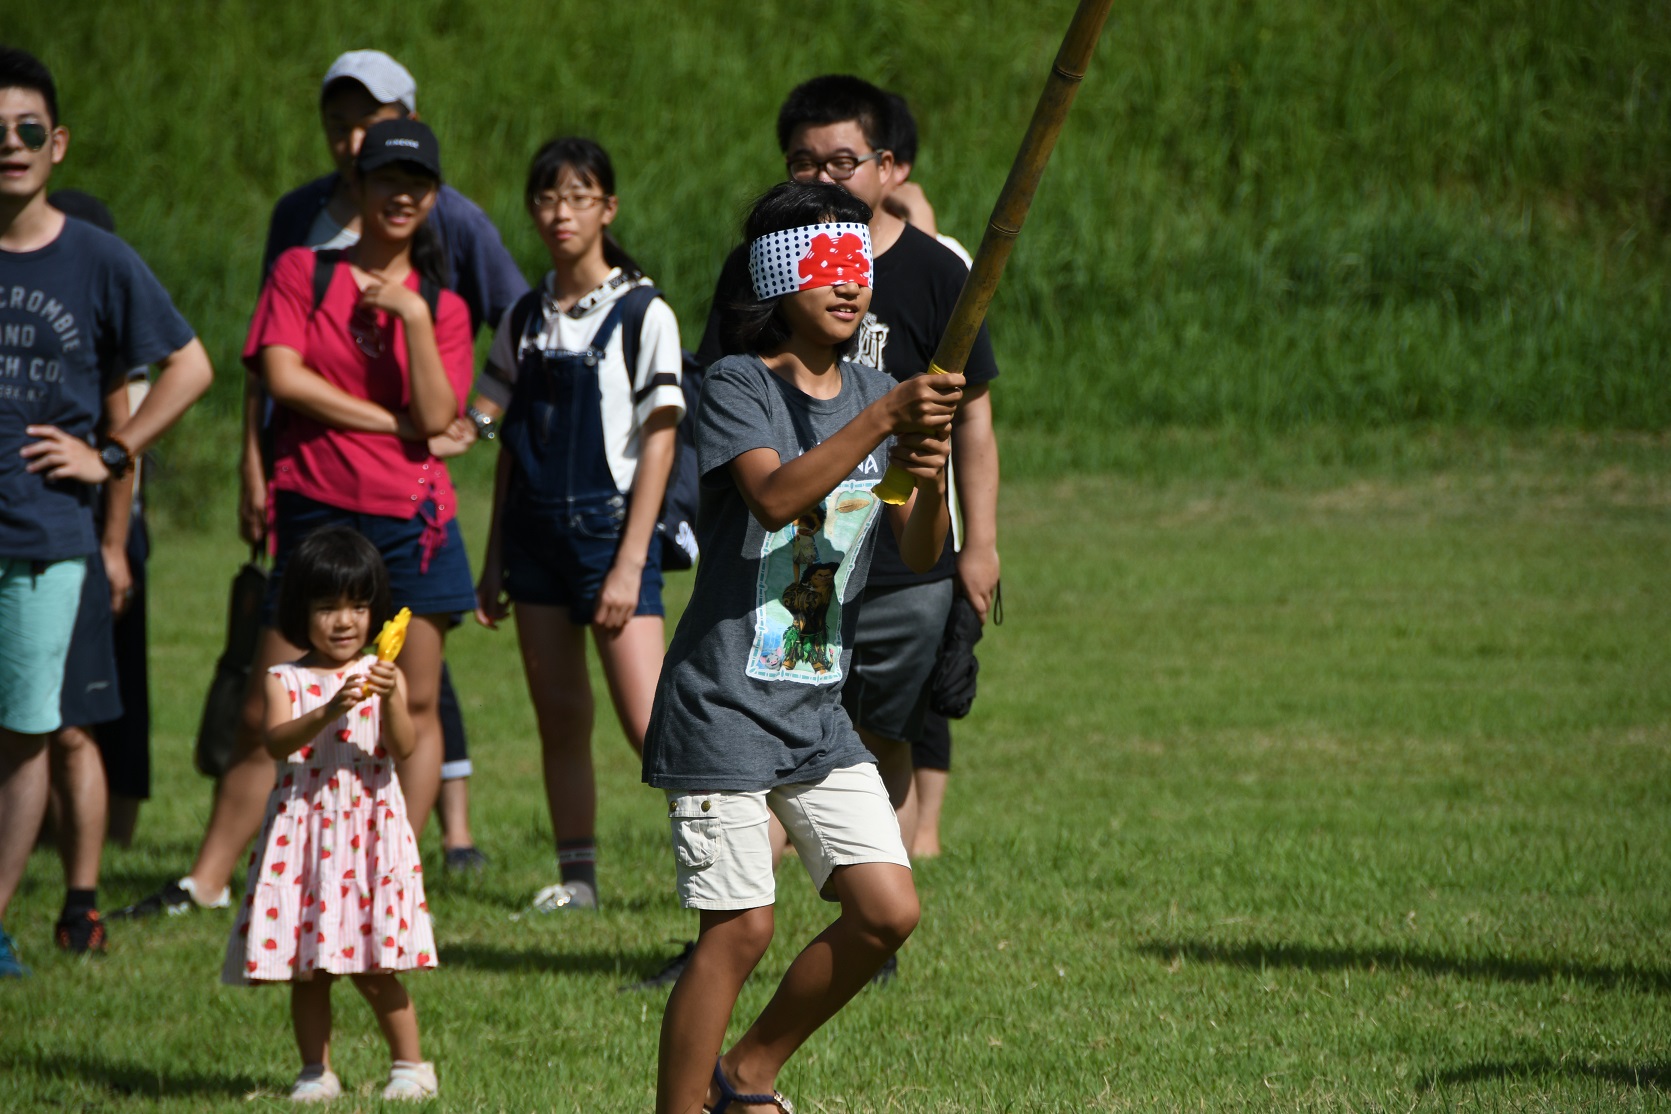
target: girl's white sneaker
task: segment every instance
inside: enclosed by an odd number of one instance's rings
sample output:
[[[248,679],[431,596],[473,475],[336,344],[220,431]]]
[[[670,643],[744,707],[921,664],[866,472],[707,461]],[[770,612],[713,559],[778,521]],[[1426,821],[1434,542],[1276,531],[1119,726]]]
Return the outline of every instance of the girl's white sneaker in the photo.
[[[415,1063],[396,1061],[390,1072],[389,1081],[381,1096],[387,1100],[422,1100],[435,1097],[438,1092],[438,1082],[433,1062]]]
[[[341,1085],[338,1077],[328,1069],[311,1066],[305,1068],[297,1078],[290,1093],[291,1101],[299,1103],[317,1103],[328,1102],[341,1096]]]

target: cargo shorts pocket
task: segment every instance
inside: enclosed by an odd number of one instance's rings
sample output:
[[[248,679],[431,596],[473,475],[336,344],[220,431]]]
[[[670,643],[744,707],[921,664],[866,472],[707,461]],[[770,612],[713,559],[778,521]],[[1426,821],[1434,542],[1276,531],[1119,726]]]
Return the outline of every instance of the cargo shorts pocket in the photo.
[[[698,794],[675,797],[669,801],[669,813],[672,830],[672,843],[678,863],[687,869],[702,870],[712,865],[718,857],[722,838],[722,826],[711,797]]]

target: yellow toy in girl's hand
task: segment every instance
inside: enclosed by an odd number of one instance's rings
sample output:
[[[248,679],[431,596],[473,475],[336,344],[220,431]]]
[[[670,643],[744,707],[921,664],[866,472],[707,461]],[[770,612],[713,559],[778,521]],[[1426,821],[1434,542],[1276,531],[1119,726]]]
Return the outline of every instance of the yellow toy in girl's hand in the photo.
[[[375,641],[378,661],[393,662],[402,650],[405,641],[408,626],[412,616],[409,608],[403,607],[394,617],[386,621]]]

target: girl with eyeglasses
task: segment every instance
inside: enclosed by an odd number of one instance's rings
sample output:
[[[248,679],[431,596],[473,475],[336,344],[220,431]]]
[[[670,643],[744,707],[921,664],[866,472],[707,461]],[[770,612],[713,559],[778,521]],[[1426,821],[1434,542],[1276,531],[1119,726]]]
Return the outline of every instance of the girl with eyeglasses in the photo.
[[[445,261],[437,238],[426,223],[442,182],[438,142],[428,126],[411,119],[381,121],[366,130],[356,158],[353,187],[361,223],[361,239],[340,252],[292,248],[277,259],[259,298],[244,355],[280,409],[274,419],[272,526],[276,547],[267,613],[254,675],[304,652],[271,624],[278,586],[289,556],[307,535],[324,526],[348,524],[374,543],[388,569],[393,606],[414,613],[402,659],[416,739],[411,755],[396,764],[414,828],[420,834],[438,792],[443,745],[438,704],[445,630],[475,603],[451,478],[433,450],[461,415],[473,368],[471,317],[463,299],[446,287]],[[259,735],[261,691],[256,685],[244,711],[252,739]]]
[[[513,610],[541,740],[543,770],[559,865],[559,881],[536,894],[532,908],[541,912],[596,908],[596,791],[591,748],[594,711],[584,637],[589,627],[619,720],[633,751],[641,753],[663,655],[662,540],[656,534],[674,456],[676,428],[685,411],[678,323],[670,306],[608,231],[619,211],[613,166],[605,150],[589,139],[568,137],[549,141],[533,156],[525,187],[526,208],[551,257],[552,269],[503,319],[475,391],[504,412],[492,517],[477,594],[477,620],[492,629]]]

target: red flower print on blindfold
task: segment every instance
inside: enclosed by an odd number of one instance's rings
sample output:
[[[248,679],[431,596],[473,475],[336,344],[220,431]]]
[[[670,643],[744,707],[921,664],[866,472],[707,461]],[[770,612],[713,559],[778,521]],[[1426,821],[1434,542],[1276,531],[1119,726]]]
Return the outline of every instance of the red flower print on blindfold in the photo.
[[[857,234],[845,233],[833,240],[828,234],[819,233],[812,238],[807,252],[798,263],[801,290],[839,285],[850,282],[866,287],[870,286],[871,263],[865,251],[863,240]]]

